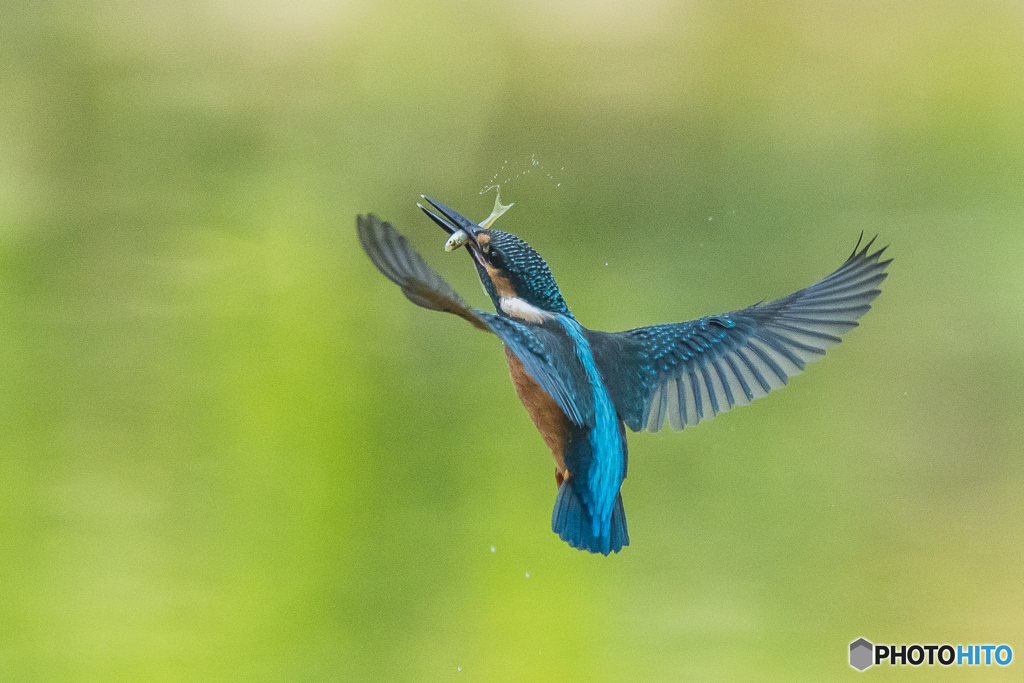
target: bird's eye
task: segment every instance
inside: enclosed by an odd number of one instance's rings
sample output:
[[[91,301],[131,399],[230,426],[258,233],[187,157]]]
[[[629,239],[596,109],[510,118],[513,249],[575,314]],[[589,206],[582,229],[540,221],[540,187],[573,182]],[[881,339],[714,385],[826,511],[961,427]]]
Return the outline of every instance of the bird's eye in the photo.
[[[492,265],[499,268],[503,267],[503,258],[501,254],[498,250],[492,250],[489,255],[489,259]]]

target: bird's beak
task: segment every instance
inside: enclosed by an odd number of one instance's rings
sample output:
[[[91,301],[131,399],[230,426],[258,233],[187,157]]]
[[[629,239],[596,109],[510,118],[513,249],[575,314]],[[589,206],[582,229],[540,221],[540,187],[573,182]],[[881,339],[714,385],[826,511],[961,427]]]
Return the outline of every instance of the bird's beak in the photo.
[[[475,223],[447,206],[424,195],[420,196],[443,215],[438,215],[421,204],[417,204],[429,217],[450,235],[445,245],[445,251],[452,251],[463,245],[471,242],[476,246],[476,236],[482,230],[487,229],[513,204],[501,205],[500,194],[496,197],[494,208],[489,216],[479,224]]]
[[[444,204],[422,194],[421,197],[436,209],[438,213],[435,213],[421,204],[417,204],[421,210],[451,236],[445,246],[446,251],[450,251],[471,241],[475,242],[475,237],[482,227]]]

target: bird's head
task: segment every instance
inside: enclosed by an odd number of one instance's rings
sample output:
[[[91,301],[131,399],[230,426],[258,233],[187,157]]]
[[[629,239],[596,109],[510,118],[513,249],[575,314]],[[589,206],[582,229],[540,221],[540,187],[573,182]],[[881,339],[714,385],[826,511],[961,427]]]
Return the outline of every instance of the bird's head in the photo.
[[[514,234],[490,228],[494,221],[504,208],[497,204],[495,212],[479,225],[443,204],[424,196],[440,215],[421,205],[421,209],[451,236],[445,246],[447,252],[465,245],[472,257],[483,286],[500,313],[537,322],[545,317],[545,313],[571,314],[545,261],[532,247]]]

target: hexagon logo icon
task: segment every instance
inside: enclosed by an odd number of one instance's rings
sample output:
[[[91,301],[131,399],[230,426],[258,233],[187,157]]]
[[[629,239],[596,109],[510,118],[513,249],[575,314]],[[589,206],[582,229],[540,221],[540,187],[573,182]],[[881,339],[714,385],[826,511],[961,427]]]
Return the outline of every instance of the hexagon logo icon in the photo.
[[[849,662],[850,666],[862,672],[873,665],[873,644],[862,637],[850,643]]]

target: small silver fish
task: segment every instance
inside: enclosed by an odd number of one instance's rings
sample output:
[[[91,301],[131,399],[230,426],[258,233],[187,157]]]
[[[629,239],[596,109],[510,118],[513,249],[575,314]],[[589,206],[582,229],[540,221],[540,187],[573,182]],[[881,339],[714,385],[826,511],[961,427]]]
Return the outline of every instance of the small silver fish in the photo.
[[[500,204],[500,186],[495,186],[496,192],[495,205],[490,215],[483,221],[478,224],[483,230],[488,228],[506,211],[513,206],[513,202],[507,205]],[[445,252],[450,252],[462,246],[471,240],[470,234],[460,229],[451,235],[444,245]]]
[[[453,251],[471,240],[470,235],[464,230],[460,229],[451,235],[444,245],[444,250],[447,252]]]

